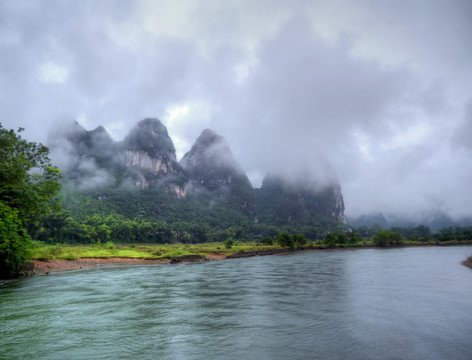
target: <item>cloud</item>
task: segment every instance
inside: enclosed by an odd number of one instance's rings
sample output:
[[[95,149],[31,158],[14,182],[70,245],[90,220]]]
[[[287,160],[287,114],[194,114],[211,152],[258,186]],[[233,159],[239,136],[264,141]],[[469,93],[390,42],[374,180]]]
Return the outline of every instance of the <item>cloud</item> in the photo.
[[[472,151],[472,99],[464,105],[464,109],[463,116],[462,120],[457,127],[453,136],[451,139],[451,145],[456,148],[462,148],[467,150]]]
[[[329,1],[281,1],[275,0],[224,2],[214,0],[159,2],[145,0],[129,1],[114,0],[73,2],[60,0],[50,0],[46,6],[37,2],[0,1],[0,120],[6,128],[26,127],[25,137],[46,143],[48,129],[64,119],[77,119],[90,130],[102,124],[116,140],[122,139],[138,120],[148,117],[158,117],[167,125],[180,156],[187,151],[204,128],[210,128],[226,138],[234,155],[256,186],[260,185],[265,171],[296,172],[301,166],[315,173],[323,173],[321,164],[327,160],[335,168],[342,186],[348,215],[376,211],[414,215],[437,208],[456,217],[472,216],[468,187],[471,179],[470,151],[472,80],[471,2],[466,0],[448,1],[444,0],[395,2],[333,0]]]

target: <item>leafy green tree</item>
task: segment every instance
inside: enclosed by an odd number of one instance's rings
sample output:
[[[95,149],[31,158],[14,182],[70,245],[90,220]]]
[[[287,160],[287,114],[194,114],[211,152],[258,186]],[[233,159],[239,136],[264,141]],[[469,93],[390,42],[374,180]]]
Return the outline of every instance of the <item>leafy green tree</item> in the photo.
[[[323,245],[324,244],[328,247],[332,248],[336,247],[336,243],[337,239],[336,235],[331,233],[328,233],[325,237],[323,241]]]
[[[99,240],[98,233],[97,235],[96,229],[94,226],[85,224],[81,224],[81,230],[84,235],[84,238],[87,243],[97,243]]]
[[[7,278],[15,275],[19,270],[24,261],[28,259],[30,243],[31,239],[24,228],[18,216],[18,212],[12,209],[8,206],[0,202],[0,278]]]
[[[340,233],[336,234],[336,241],[338,244],[342,244],[343,245],[347,243],[347,237],[345,233],[343,232],[344,233]]]
[[[38,218],[43,215],[51,213],[51,211],[59,208],[59,204],[55,196],[58,192],[60,188],[59,180],[61,175],[59,169],[52,166],[48,154],[48,148],[41,144],[27,141],[14,131],[4,129],[0,123],[0,179],[2,179],[0,185],[0,200],[11,208],[17,211],[23,226],[28,222]],[[24,129],[19,129],[19,133]]]
[[[346,240],[348,244],[356,244],[362,241],[362,237],[360,233],[354,232],[348,232],[346,235]]]
[[[308,242],[306,238],[303,234],[296,234],[291,236],[293,237],[295,246],[300,248]]]
[[[235,242],[233,238],[229,238],[225,240],[225,246],[227,249],[231,249]]]
[[[109,241],[110,240],[111,230],[109,226],[105,224],[100,224],[97,229],[96,227],[96,232],[99,240],[101,243],[105,243]]]
[[[398,232],[394,232],[386,230],[382,230],[373,236],[373,240],[374,244],[378,246],[385,247],[392,245],[400,245],[403,243],[404,237]]]
[[[280,234],[275,238],[276,244],[277,242],[280,246],[285,247],[292,249],[295,247],[295,242],[293,237],[287,233],[285,232],[284,232]]]
[[[11,276],[17,272],[22,264],[27,259],[30,243],[30,238],[25,229],[28,224],[58,208],[58,202],[55,197],[60,188],[59,180],[61,171],[51,165],[48,155],[48,148],[40,144],[26,141],[13,130],[6,130],[0,123],[0,204],[1,208],[0,229],[0,276]]]
[[[256,243],[263,245],[273,245],[273,239],[269,237],[265,237],[261,239]]]

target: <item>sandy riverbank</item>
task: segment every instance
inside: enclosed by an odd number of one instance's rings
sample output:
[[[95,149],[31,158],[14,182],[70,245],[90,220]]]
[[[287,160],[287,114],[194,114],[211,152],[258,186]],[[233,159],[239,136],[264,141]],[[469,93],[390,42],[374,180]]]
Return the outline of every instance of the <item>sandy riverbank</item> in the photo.
[[[142,265],[161,264],[168,263],[168,261],[158,260],[152,260],[128,258],[81,258],[74,260],[58,260],[46,261],[32,260],[34,267],[34,274],[40,274],[87,268],[92,268],[110,265]]]
[[[112,265],[142,265],[165,264],[170,263],[170,260],[149,259],[129,258],[82,258],[74,260],[54,260],[50,261],[30,260],[34,265],[34,274],[41,274],[71,270],[93,268]],[[220,254],[210,254],[205,256],[207,260],[220,260],[226,258],[226,255]]]

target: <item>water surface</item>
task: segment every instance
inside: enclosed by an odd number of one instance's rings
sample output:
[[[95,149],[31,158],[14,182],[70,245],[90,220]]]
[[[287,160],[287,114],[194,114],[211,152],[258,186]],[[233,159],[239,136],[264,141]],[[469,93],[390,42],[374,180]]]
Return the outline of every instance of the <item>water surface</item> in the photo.
[[[105,268],[67,272],[22,279],[0,286],[0,359],[308,359],[472,359],[472,271],[459,263],[472,253],[471,246],[440,248],[435,247],[298,253],[290,255],[237,259],[185,265],[157,265]]]

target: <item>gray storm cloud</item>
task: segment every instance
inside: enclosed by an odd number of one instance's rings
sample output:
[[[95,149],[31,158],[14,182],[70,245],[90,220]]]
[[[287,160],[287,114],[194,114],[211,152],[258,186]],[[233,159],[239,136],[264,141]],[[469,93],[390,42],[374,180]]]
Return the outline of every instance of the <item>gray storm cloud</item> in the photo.
[[[204,128],[211,128],[226,138],[236,159],[246,171],[255,186],[259,186],[266,172],[296,173],[305,169],[313,177],[326,178],[323,163],[330,163],[341,182],[348,216],[379,211],[392,215],[421,216],[427,212],[442,211],[455,218],[472,217],[470,186],[472,178],[471,142],[472,128],[472,81],[471,2],[442,0],[397,2],[362,1],[262,1],[258,2],[182,1],[169,2],[139,1],[71,1],[51,0],[46,3],[0,0],[0,120],[5,128],[26,127],[25,137],[47,143],[47,133],[62,119],[77,119],[88,131],[102,124],[115,139],[120,141],[138,121],[146,117],[157,117],[164,121],[181,157],[187,151]]]

